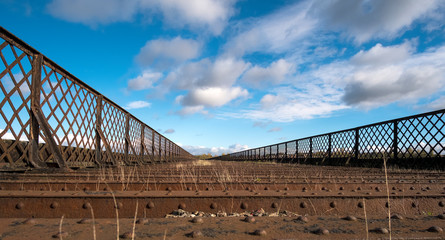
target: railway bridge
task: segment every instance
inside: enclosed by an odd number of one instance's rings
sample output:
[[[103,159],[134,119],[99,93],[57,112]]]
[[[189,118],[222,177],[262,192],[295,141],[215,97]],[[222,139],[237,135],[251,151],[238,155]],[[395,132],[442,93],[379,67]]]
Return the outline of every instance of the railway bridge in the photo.
[[[200,237],[206,239],[249,239],[267,235],[271,238],[315,238],[318,234],[335,239],[368,238],[419,238],[438,239],[443,237],[445,202],[445,110],[440,110],[246,150],[208,160],[197,160],[188,152],[6,30],[0,28],[0,239],[47,239],[51,236],[61,239],[87,239],[135,238],[182,239],[186,237]]]

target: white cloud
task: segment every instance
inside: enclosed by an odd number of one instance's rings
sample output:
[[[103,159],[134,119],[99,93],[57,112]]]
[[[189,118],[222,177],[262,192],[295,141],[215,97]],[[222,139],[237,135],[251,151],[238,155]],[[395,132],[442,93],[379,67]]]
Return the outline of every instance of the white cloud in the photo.
[[[412,42],[406,42],[398,45],[386,46],[378,44],[368,50],[361,51],[347,60],[332,62],[298,74],[294,77],[290,77],[287,82],[292,83],[286,87],[274,88],[268,91],[256,105],[252,105],[245,109],[230,113],[223,113],[219,116],[250,119],[257,121],[290,122],[300,119],[309,119],[317,117],[326,117],[340,110],[356,107],[363,109],[371,109],[393,103],[408,104],[414,106],[420,100],[445,90],[445,46],[441,47],[428,49],[422,53],[416,53]],[[441,104],[439,99],[436,104]]]
[[[291,63],[283,59],[280,59],[271,63],[268,67],[264,68],[257,66],[255,66],[246,71],[246,72],[243,76],[242,80],[254,86],[262,86],[268,84],[278,84],[282,82],[286,77],[294,72],[294,65]]]
[[[425,106],[423,106],[431,110],[436,110],[445,109],[445,96],[441,96]]]
[[[212,88],[202,88],[194,89],[188,92],[188,94],[182,97],[178,97],[177,100],[184,106],[197,106],[214,107],[218,107],[222,106],[235,99],[240,98],[244,98],[248,96],[248,91],[239,87],[225,88],[220,88],[214,87]]]
[[[317,117],[324,117],[328,116],[334,112],[349,107],[341,103],[342,92],[330,86],[321,86],[320,82],[313,81],[295,83],[297,87],[286,87],[276,88],[272,90],[273,94],[266,94],[260,101],[261,105],[258,106],[251,109],[247,109],[232,113],[223,113],[222,116],[237,118],[251,119],[255,121],[287,122],[291,122],[300,119],[311,119]]]
[[[379,43],[366,52],[362,50],[351,58],[351,62],[356,65],[376,67],[377,66],[384,66],[390,64],[394,64],[402,62],[407,60],[410,56],[414,50],[412,44],[409,42],[405,42],[404,44],[384,47]]]
[[[145,67],[154,65],[159,68],[164,69],[181,63],[184,61],[198,57],[200,53],[201,49],[201,43],[191,39],[184,39],[180,37],[177,37],[170,40],[168,39],[159,39],[148,41],[141,49],[139,53],[136,57],[137,62],[141,65]]]
[[[286,103],[278,105],[275,109],[247,110],[241,111],[240,113],[230,114],[225,115],[237,118],[245,118],[255,120],[267,120],[277,122],[290,122],[294,121],[298,119],[310,119],[318,117],[324,117],[328,116],[334,112],[339,110],[348,108],[347,106],[335,103],[331,103],[317,100],[304,99],[309,101],[305,103],[303,99],[294,98],[296,99],[291,99]]]
[[[152,88],[154,83],[159,80],[162,76],[162,74],[158,72],[153,72],[149,70],[146,70],[140,75],[135,78],[129,80],[128,83],[128,89],[131,90],[142,90]]]
[[[14,82],[11,78],[9,74],[4,75],[4,77],[0,79],[1,80],[6,92],[10,92],[18,83],[22,82],[19,88],[22,95],[23,94],[25,96],[30,94],[30,88],[28,84],[28,82],[32,82],[29,80],[27,82],[24,78],[24,75],[20,72],[13,74]],[[18,94],[18,92],[16,89],[14,95]]]
[[[197,113],[205,114],[209,113],[205,110],[204,111],[204,106],[200,105],[198,106],[186,106],[181,109],[175,113],[182,116],[191,115]]]
[[[416,20],[434,11],[439,5],[440,1],[434,0],[425,0],[421,1],[415,0],[378,0],[370,1],[366,0],[348,1],[335,0],[329,1],[319,0],[312,5],[311,13],[314,17],[320,20],[323,24],[328,26],[328,28],[345,32],[347,37],[353,38],[356,42],[361,43],[373,38],[392,38],[396,36],[401,32],[407,29]]]
[[[129,1],[121,0],[52,0],[46,7],[49,13],[53,16],[67,21],[85,24],[93,27],[102,24],[104,25],[116,22],[129,22],[134,20],[137,14],[148,15],[152,16],[155,13],[161,13],[169,25],[176,27],[188,27],[195,31],[206,29],[212,33],[218,35],[224,30],[230,17],[234,15],[234,7],[235,1],[217,0],[190,0],[186,1],[178,0],[133,0]]]
[[[166,129],[168,130],[164,131],[164,134],[171,134],[175,132],[175,130],[173,129]]]
[[[6,131],[6,129],[0,129],[0,135],[2,140],[17,140],[13,133],[10,131]],[[28,139],[26,135],[22,133],[18,139],[20,141],[24,141],[24,142],[28,141]],[[43,139],[40,137],[39,136],[39,141],[40,143],[44,143]]]
[[[224,154],[232,153],[241,151],[249,149],[248,145],[234,144],[227,147],[215,147],[195,146],[182,146],[184,149],[194,155],[208,154],[209,153],[213,155],[214,156],[218,156]]]
[[[179,67],[179,68],[169,74],[163,82],[163,88],[170,88],[172,87],[176,89],[187,90],[198,88],[213,87],[230,87],[235,83],[244,71],[248,68],[249,64],[248,64],[241,60],[237,60],[233,58],[219,58],[213,62],[206,58],[196,62],[192,62]]]
[[[361,52],[354,56],[351,61],[355,68],[346,78],[345,93],[343,99],[345,103],[367,109],[377,107],[395,102],[415,102],[420,99],[431,95],[439,91],[445,87],[445,63],[441,59],[445,59],[445,47],[434,49],[430,49],[423,53],[413,53],[402,49],[407,48],[411,48],[405,44],[388,47],[383,47],[379,44],[367,51]],[[385,63],[383,66],[377,59],[382,59]],[[400,57],[387,57],[393,54]]]
[[[130,109],[134,109],[147,108],[151,106],[151,103],[144,101],[133,101],[126,105],[125,109],[130,110]]]
[[[260,101],[261,107],[261,108],[265,109],[272,108],[277,105],[280,104],[286,100],[284,97],[279,96],[272,94],[267,94],[263,96]]]
[[[232,58],[219,58],[212,62],[208,59],[203,59],[197,62],[191,62],[181,66],[167,76],[161,84],[156,87],[162,91],[167,89],[186,90],[187,94],[176,96],[176,103],[181,104],[184,108],[175,113],[182,115],[188,115],[196,113],[200,113],[207,114],[206,107],[220,107],[236,99],[240,99],[248,97],[248,91],[240,87],[234,87],[233,85],[240,77],[249,65],[243,61]]]
[[[139,1],[111,0],[54,0],[46,6],[49,13],[53,16],[67,21],[80,23],[92,26],[95,26],[99,24],[107,24],[117,22],[127,22],[132,20],[137,11]]]
[[[213,34],[218,35],[223,31],[229,19],[234,13],[233,6],[235,2],[234,0],[189,0],[185,1],[181,0],[158,0],[154,1],[144,1],[144,3],[150,7],[154,5],[160,9],[168,23],[178,27],[189,26],[192,28],[208,28]]]
[[[307,12],[310,7],[310,1],[305,1],[293,5],[287,6],[276,12],[265,17],[252,20],[248,20],[239,24],[240,31],[226,44],[226,50],[230,55],[241,56],[247,53],[257,52],[257,51],[269,53],[283,53],[294,47],[297,42],[307,37],[311,34],[315,27],[317,22],[314,18],[307,16]]]

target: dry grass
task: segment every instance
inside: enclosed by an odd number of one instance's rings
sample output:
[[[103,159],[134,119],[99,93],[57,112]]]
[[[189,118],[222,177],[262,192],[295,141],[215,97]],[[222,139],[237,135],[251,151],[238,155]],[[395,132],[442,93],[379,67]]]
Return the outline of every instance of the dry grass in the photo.
[[[132,240],[134,240],[135,236],[135,229],[137,216],[138,210],[138,202],[137,200],[136,205],[135,214],[133,223],[132,236]]]
[[[59,226],[59,236],[60,240],[62,240],[63,239],[62,228],[63,221],[64,217],[64,215],[62,215]]]
[[[363,207],[365,219],[365,223],[366,235],[366,239],[368,240],[369,238],[369,230],[367,217],[366,208],[365,198],[363,198]]]
[[[387,194],[388,211],[388,215],[389,239],[391,240],[392,236],[391,221],[391,207],[390,203],[389,186],[388,181],[387,166],[386,168],[387,159],[385,155],[383,158],[384,163],[385,177],[386,186]]]

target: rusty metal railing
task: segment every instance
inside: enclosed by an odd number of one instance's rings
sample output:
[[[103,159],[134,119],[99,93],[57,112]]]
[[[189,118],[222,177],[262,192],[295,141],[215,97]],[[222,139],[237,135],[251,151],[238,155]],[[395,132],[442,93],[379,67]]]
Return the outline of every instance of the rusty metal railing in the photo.
[[[113,165],[119,165],[142,164],[152,162],[175,161],[194,158],[192,155],[171,141],[89,86],[0,26],[0,138],[0,167],[18,168],[30,166],[37,168],[54,167],[62,168]]]
[[[293,140],[238,152],[213,158],[220,160],[243,161],[275,161],[322,165],[333,165],[367,167],[381,167],[383,163],[382,159],[387,157],[388,165],[406,168],[416,168],[445,169],[445,109],[437,111],[377,123],[350,129]]]

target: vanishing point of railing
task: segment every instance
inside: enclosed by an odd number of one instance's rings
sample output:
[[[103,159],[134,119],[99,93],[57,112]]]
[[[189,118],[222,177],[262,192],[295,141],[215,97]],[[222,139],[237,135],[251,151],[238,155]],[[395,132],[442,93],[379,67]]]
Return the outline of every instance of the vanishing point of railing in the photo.
[[[192,158],[192,155],[174,143],[80,80],[39,52],[0,26],[0,116],[0,167],[15,168],[33,167],[37,168],[56,167],[62,168],[141,164],[152,162],[176,161]]]
[[[445,109],[437,111],[386,121],[350,129],[274,144],[220,156],[213,159],[239,161],[273,161],[290,162],[306,164],[351,166],[364,167],[383,167],[383,158],[387,159],[388,165],[403,168],[445,169]]]

